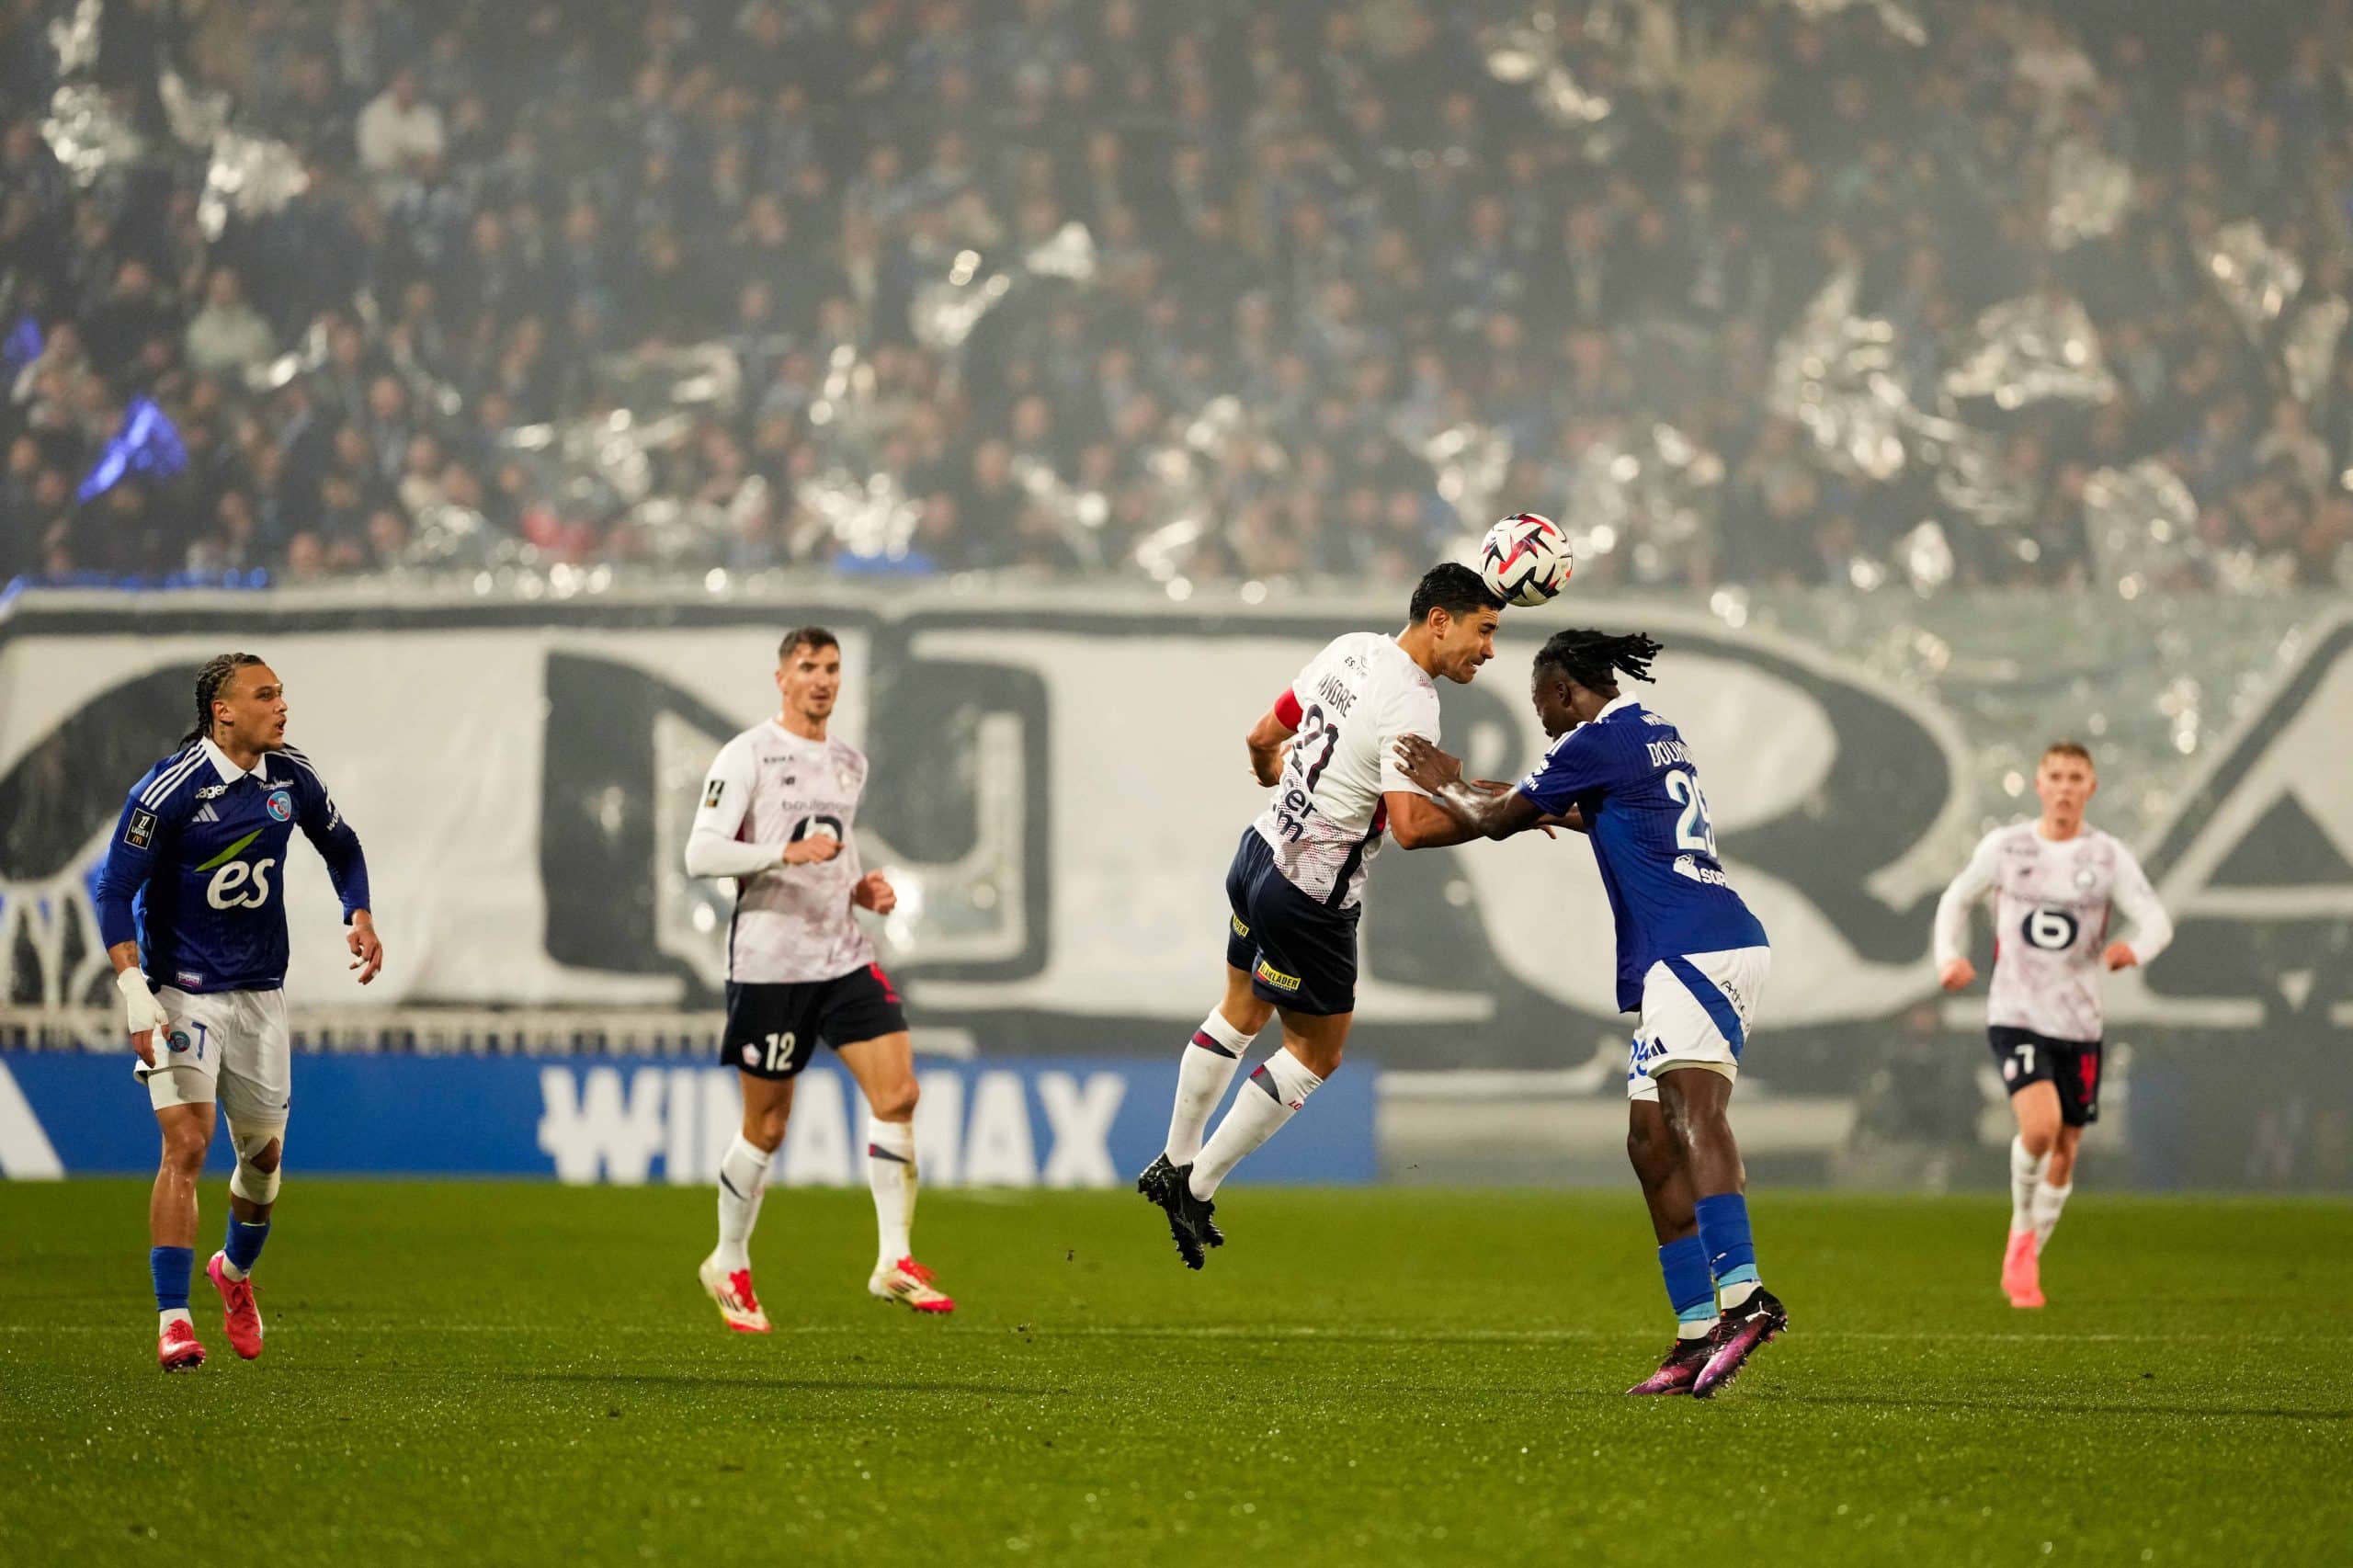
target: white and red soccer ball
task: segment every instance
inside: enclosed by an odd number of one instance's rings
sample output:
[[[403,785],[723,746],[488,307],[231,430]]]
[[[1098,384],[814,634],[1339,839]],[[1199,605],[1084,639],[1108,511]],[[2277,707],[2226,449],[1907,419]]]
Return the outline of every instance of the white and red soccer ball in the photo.
[[[1573,550],[1564,533],[1553,521],[1540,515],[1523,512],[1500,519],[1487,531],[1479,552],[1479,569],[1488,588],[1511,605],[1529,607],[1541,605],[1555,597],[1569,582],[1574,567]]]

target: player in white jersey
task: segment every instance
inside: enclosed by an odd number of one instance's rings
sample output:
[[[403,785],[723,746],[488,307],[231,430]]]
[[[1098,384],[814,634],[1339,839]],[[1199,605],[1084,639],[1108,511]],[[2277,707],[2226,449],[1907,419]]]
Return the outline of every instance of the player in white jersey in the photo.
[[[778,716],[735,737],[722,750],[707,776],[684,857],[689,876],[736,879],[737,901],[729,933],[727,1013],[720,1056],[740,1072],[743,1125],[719,1169],[719,1242],[698,1273],[730,1329],[766,1333],[770,1325],[754,1290],[747,1250],[773,1156],[783,1137],[796,1078],[823,1038],[858,1083],[868,1103],[867,1168],[878,1220],[878,1257],[867,1286],[873,1296],[939,1314],[955,1306],[912,1255],[910,1233],[917,1190],[913,1120],[918,1096],[908,1025],[898,996],[854,910],[890,914],[896,895],[881,871],[862,871],[852,832],[868,770],[864,754],[826,733],[843,678],[837,639],[813,625],[783,637],[775,679],[782,701]]]
[[[1399,736],[1416,733],[1435,742],[1440,726],[1436,676],[1467,685],[1490,657],[1502,604],[1468,566],[1436,566],[1416,585],[1403,632],[1344,634],[1321,651],[1251,729],[1246,743],[1255,778],[1273,791],[1259,817],[1245,831],[1225,881],[1230,907],[1224,996],[1184,1049],[1165,1150],[1139,1178],[1139,1190],[1165,1211],[1181,1258],[1196,1270],[1223,1238],[1211,1220],[1213,1192],[1238,1162],[1274,1135],[1338,1067],[1355,1006],[1356,938],[1367,872],[1386,835],[1408,849],[1460,843],[1472,836],[1401,774],[1392,752]],[[1284,1044],[1258,1067],[1204,1146],[1203,1132],[1257,1033],[1279,1011]]]
[[[2040,819],[1989,833],[1938,902],[1933,946],[1942,986],[1955,992],[1972,984],[1977,972],[1965,953],[1970,908],[1995,892],[1996,952],[1989,1005],[1989,1035],[2019,1127],[2011,1150],[2013,1207],[2001,1278],[2014,1307],[2042,1306],[2038,1260],[2070,1193],[2082,1128],[2097,1119],[2103,1035],[2099,974],[2151,961],[2169,944],[2174,927],[2135,858],[2122,842],[2084,823],[2084,812],[2098,784],[2090,754],[2079,744],[2063,741],[2049,747],[2038,765],[2036,790],[2043,806]],[[2131,942],[2110,937],[2111,909],[2120,912],[2132,927]]]

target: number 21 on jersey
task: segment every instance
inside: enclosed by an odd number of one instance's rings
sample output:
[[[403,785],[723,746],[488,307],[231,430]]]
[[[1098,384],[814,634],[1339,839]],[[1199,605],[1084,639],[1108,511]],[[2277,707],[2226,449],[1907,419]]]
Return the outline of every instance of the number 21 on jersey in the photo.
[[[1279,824],[1294,843],[1303,835],[1305,820],[1315,812],[1311,799],[1317,783],[1331,759],[1339,739],[1338,726],[1328,720],[1320,705],[1310,705],[1302,714],[1301,729],[1291,744],[1286,764],[1286,781],[1294,771],[1299,778],[1296,784],[1287,783],[1276,813]]]

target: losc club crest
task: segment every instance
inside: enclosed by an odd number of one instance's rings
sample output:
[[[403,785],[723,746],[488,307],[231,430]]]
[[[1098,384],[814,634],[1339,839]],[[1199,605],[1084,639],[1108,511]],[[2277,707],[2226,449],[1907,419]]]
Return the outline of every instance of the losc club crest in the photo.
[[[290,792],[280,790],[270,792],[267,801],[267,810],[272,819],[281,824],[290,821],[293,814],[293,808]]]

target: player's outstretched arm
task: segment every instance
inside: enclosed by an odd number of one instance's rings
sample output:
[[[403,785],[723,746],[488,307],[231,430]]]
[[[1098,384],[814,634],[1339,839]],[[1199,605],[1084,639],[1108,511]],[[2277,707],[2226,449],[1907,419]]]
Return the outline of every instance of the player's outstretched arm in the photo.
[[[1428,794],[1388,793],[1391,832],[1403,847],[1413,848],[1460,843],[1477,837],[1499,839],[1541,825],[1544,813],[1535,801],[1517,790],[1496,793],[1463,780],[1460,762],[1421,736],[1409,733],[1398,737],[1394,751],[1401,774]]]

